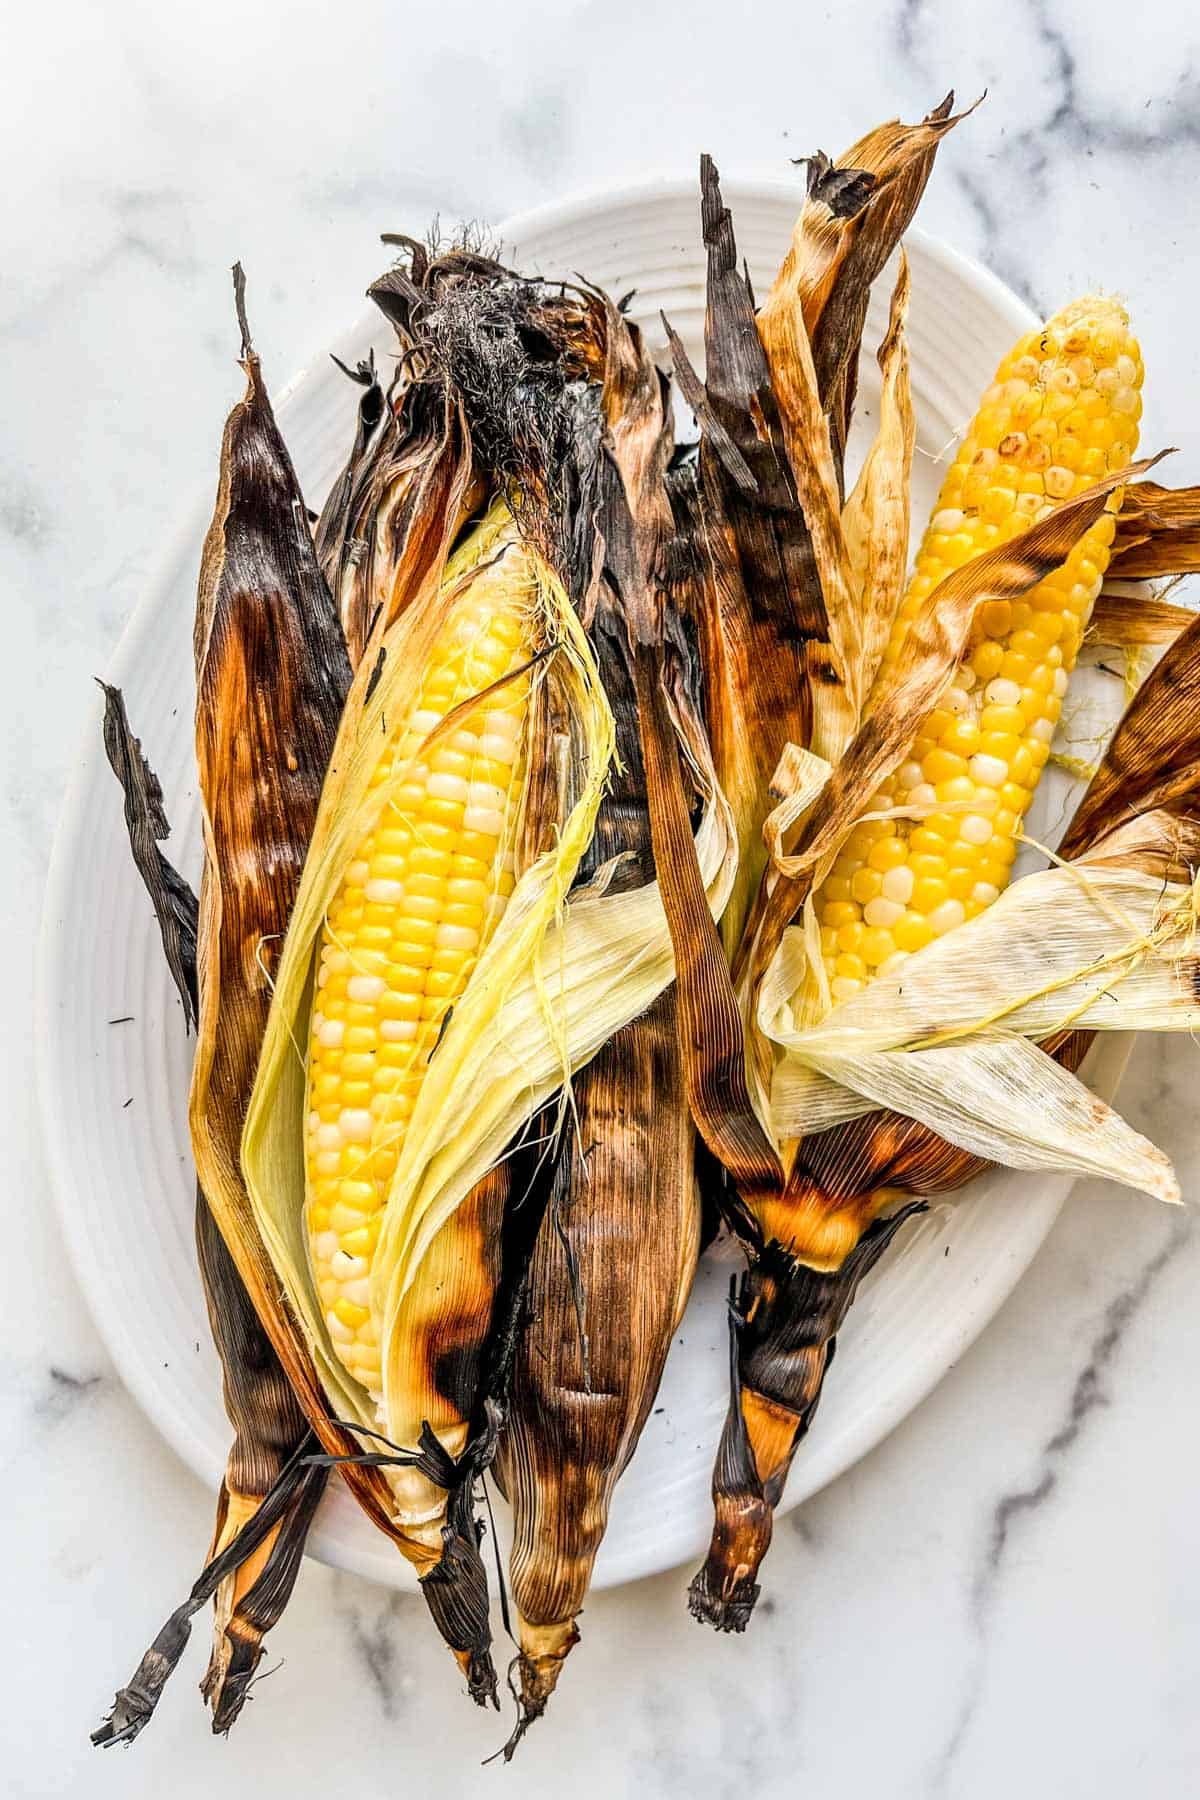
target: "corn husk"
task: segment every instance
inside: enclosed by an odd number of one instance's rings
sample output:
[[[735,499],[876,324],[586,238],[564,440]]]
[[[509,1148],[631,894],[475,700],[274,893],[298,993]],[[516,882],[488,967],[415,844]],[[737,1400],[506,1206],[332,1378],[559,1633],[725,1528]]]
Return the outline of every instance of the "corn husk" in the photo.
[[[667,324],[677,380],[701,427],[699,467],[678,470],[670,487],[679,520],[676,561],[668,565],[678,601],[696,620],[705,679],[705,717],[714,765],[736,822],[741,853],[738,880],[721,925],[727,954],[735,949],[766,860],[760,832],[769,806],[769,780],[788,741],[806,741],[812,726],[809,659],[828,638],[825,604],[811,542],[787,458],[767,360],[757,337],[753,296],[739,263],[731,216],[722,203],[717,167],[706,156],[701,163],[701,221],[708,256],[704,381],[692,370],[681,342]]]
[[[374,1273],[383,1323],[384,1431],[395,1444],[415,1446],[425,1420],[409,1410],[416,1331],[423,1328],[405,1306],[439,1237],[478,1182],[570,1070],[590,1058],[620,1025],[646,1008],[670,979],[670,953],[658,893],[609,894],[586,890],[564,899],[591,833],[612,751],[612,722],[589,647],[555,576],[539,562],[537,577],[551,655],[541,666],[571,724],[574,800],[553,845],[525,871],[432,1056],[388,1197]],[[258,1223],[339,1415],[374,1429],[375,1411],[333,1354],[310,1282],[301,1229],[303,1072],[292,1045],[307,1008],[313,950],[324,912],[351,845],[362,832],[383,714],[404,711],[454,582],[470,568],[452,560],[439,594],[410,604],[382,641],[382,673],[358,706],[352,693],[277,978],[274,1006],[243,1140],[242,1159]],[[425,1468],[393,1472],[391,1509],[412,1560],[428,1574],[439,1563],[446,1496]],[[718,905],[731,862],[712,808],[700,831],[699,852]],[[511,528],[500,511],[464,554],[478,558],[493,552]],[[462,1440],[444,1446],[454,1457]],[[371,670],[362,665],[356,687]]]
[[[1014,1166],[1087,1170],[1125,1179],[1167,1200],[1178,1196],[1170,1164],[1074,1078],[1093,1032],[1116,1022],[1188,1030],[1195,1018],[1195,889],[1200,799],[1200,733],[1194,700],[1200,673],[1200,621],[1171,646],[1127,710],[1059,848],[1065,865],[1023,879],[966,929],[961,952],[949,933],[922,973],[923,952],[912,959],[913,984],[879,977],[881,1000],[869,1023],[849,1001],[811,1028],[823,1050],[782,1064],[777,1125],[781,1132],[805,1131],[782,1194],[756,1210],[769,1245],[745,1279],[734,1321],[736,1383],[714,1478],[716,1521],[710,1554],[690,1591],[693,1612],[724,1630],[744,1630],[758,1593],[757,1570],[770,1541],[773,1507],[819,1399],[836,1332],[867,1262],[874,1262],[913,1207],[893,1211],[899,1197],[953,1191],[994,1157]]]
[[[485,499],[485,486],[472,464],[471,445],[458,392],[429,354],[415,318],[429,302],[429,284],[437,282],[442,264],[432,263],[421,245],[413,245],[410,272],[392,271],[368,291],[397,331],[398,372],[386,395],[381,394],[371,365],[360,366],[356,378],[365,385],[350,457],[324,508],[315,534],[319,560],[337,602],[352,666],[356,667],[407,604],[440,571],[465,520]]]
[[[173,1612],[93,1739],[97,1744],[132,1741],[147,1722],[189,1638],[193,1614],[212,1597],[215,1611],[213,1649],[202,1689],[212,1708],[214,1731],[227,1732],[239,1714],[264,1650],[263,1638],[283,1613],[298,1573],[306,1534],[325,1484],[325,1471],[307,1466],[303,1458],[316,1444],[199,1188],[195,1218],[198,1258],[214,1340],[222,1362],[226,1410],[235,1433],[218,1499],[216,1528],[209,1557],[186,1602]],[[164,954],[183,1007],[185,1027],[196,1024],[198,1005],[196,950],[199,902],[158,846],[170,834],[159,785],[131,731],[120,691],[105,685],[104,739],[109,761],[123,788],[129,845],[159,922]]]
[[[247,391],[226,424],[216,509],[205,546],[196,618],[197,746],[206,845],[199,925],[199,1026],[189,1111],[199,1181],[256,1313],[322,1449],[335,1456],[353,1456],[358,1442],[334,1422],[310,1352],[284,1297],[253,1215],[241,1168],[240,1143],[279,961],[350,679],[338,616],[318,567],[296,478],[274,420],[260,365],[246,327],[239,270],[238,291]],[[348,1464],[342,1475],[371,1519],[395,1539],[401,1535],[391,1518],[389,1489],[377,1471]],[[469,1651],[456,1645],[465,1667]]]
[[[1124,493],[1108,575],[1110,580],[1121,581],[1174,577],[1200,572],[1200,487],[1170,489],[1153,482],[1132,483]]]
[[[940,142],[966,114],[955,115],[953,91],[917,125],[890,121],[869,132],[833,164],[821,151],[807,159],[808,192],[787,255],[759,314],[759,331],[773,375],[790,364],[800,337],[807,338],[818,397],[827,420],[830,449],[840,489],[845,447],[856,396],[859,353],[870,290],[910,224],[930,176]]]
[[[506,1751],[510,1756],[525,1729],[544,1709],[572,1646],[616,1482],[632,1455],[658,1388],[669,1345],[692,1283],[700,1228],[692,1127],[678,1051],[675,992],[668,988],[649,1009],[618,1031],[572,1082],[569,1118],[538,1173],[546,1214],[536,1243],[527,1294],[527,1322],[518,1342],[509,1415],[499,1443],[497,1474],[513,1508],[512,1594],[520,1620],[520,1720]],[[602,578],[597,592],[588,581],[580,598],[616,722],[617,761],[581,874],[605,879],[609,896],[646,888],[655,874],[622,593]],[[661,383],[635,331],[607,304],[588,323],[605,341],[604,417],[613,457],[599,475],[604,567],[621,563],[613,544],[636,536],[615,468],[660,497],[671,452],[671,422]],[[691,663],[679,669],[680,730],[712,784]],[[587,491],[592,480],[583,472],[573,486]]]

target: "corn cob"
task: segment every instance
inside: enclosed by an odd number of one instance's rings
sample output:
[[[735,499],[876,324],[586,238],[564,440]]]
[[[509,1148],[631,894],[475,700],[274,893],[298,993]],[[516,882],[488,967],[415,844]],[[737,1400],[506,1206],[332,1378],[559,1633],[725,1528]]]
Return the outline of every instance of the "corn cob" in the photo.
[[[519,818],[529,691],[527,625],[535,592],[527,556],[511,534],[495,537],[494,560],[478,574],[446,616],[409,717],[398,722],[370,780],[387,798],[376,822],[355,846],[321,933],[308,1061],[307,1230],[313,1273],[332,1343],[348,1371],[376,1401],[382,1400],[379,1323],[371,1308],[370,1278],[384,1203],[432,1049],[514,887],[513,845]]]
[[[858,992],[873,971],[886,968],[989,905],[1008,882],[1021,825],[1049,753],[1070,675],[1107,566],[1116,520],[1109,511],[1082,537],[1062,567],[1018,601],[982,606],[964,658],[937,708],[919,726],[908,757],[877,793],[869,810],[926,809],[922,816],[863,820],[852,832],[816,897],[824,963],[834,1001]],[[1044,329],[1028,332],[1004,361],[947,475],[884,658],[884,670],[897,659],[911,619],[945,576],[982,551],[1011,538],[1062,500],[1128,463],[1137,442],[1143,364],[1124,309],[1113,300],[1092,296],[1062,309]]]
[[[834,1002],[859,992],[875,971],[888,968],[991,903],[1008,880],[1020,825],[1045,762],[1071,669],[1104,575],[1119,500],[1077,540],[1061,567],[1017,600],[985,603],[977,613],[964,655],[938,706],[923,721],[906,759],[876,793],[866,812],[910,808],[918,817],[860,818],[815,897],[824,968]],[[787,1185],[758,1197],[754,1209],[765,1243],[743,1286],[736,1323],[737,1379],[714,1482],[716,1525],[708,1560],[691,1587],[692,1611],[723,1629],[743,1629],[758,1591],[755,1575],[770,1540],[772,1515],[797,1446],[815,1410],[837,1331],[861,1279],[910,1210],[880,1218],[896,1191],[927,1192],[959,1184],[972,1163],[924,1128],[885,1113],[791,1147]],[[1074,304],[1022,339],[1000,369],[945,481],[884,658],[882,677],[899,656],[907,629],[943,578],[978,554],[1011,539],[1063,500],[1127,466],[1136,444],[1143,364],[1122,307],[1094,296]],[[1067,1057],[1082,1053],[1070,1038],[1061,1048]]]

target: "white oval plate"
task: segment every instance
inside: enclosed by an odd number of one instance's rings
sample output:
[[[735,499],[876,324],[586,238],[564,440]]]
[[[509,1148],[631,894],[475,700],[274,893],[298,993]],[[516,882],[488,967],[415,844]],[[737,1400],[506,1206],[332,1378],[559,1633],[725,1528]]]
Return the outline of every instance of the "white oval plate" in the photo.
[[[193,1174],[185,1124],[190,1046],[148,904],[126,847],[119,791],[103,755],[97,709],[68,791],[51,865],[40,950],[37,1022],[44,1133],[65,1236],[81,1287],[125,1383],[180,1457],[211,1487],[220,1480],[229,1436],[193,1248]],[[874,1447],[933,1387],[999,1308],[1044,1240],[1071,1181],[995,1172],[906,1231],[878,1274],[865,1284],[845,1330],[815,1430],[798,1457],[783,1505],[796,1506]],[[696,1558],[708,1544],[710,1465],[728,1400],[725,1302],[732,1254],[706,1257],[641,1446],[618,1488],[596,1573],[597,1585],[616,1584]],[[680,181],[553,206],[515,219],[497,233],[504,254],[523,269],[561,276],[580,271],[618,297],[636,288],[633,310],[656,353],[665,353],[662,308],[700,363],[705,280],[697,190]],[[1034,320],[1026,307],[987,271],[915,231],[907,238],[913,284],[910,338],[919,448],[914,471],[914,520],[924,521],[941,477],[935,460],[969,418],[1002,353]],[[200,550],[212,503],[204,495],[125,631],[108,676],[125,689],[130,719],[163,783],[173,834],[166,851],[195,883],[201,863],[192,744],[191,618]],[[319,504],[348,450],[356,392],[324,355],[277,396],[277,412],[311,505]],[[411,1570],[334,1482],[308,1541],[320,1559],[400,1588],[413,1586]],[[789,240],[802,185],[728,182],[725,192],[757,290],[764,293]],[[868,316],[856,453],[868,442],[879,385],[873,354],[886,320],[887,282],[880,283]],[[372,315],[333,347],[351,363],[374,344],[383,369],[389,367],[389,329]],[[1108,1040],[1090,1063],[1092,1084],[1111,1097],[1123,1066],[1124,1045]],[[1047,781],[1034,828],[1062,809]],[[239,393],[231,330],[230,401]]]

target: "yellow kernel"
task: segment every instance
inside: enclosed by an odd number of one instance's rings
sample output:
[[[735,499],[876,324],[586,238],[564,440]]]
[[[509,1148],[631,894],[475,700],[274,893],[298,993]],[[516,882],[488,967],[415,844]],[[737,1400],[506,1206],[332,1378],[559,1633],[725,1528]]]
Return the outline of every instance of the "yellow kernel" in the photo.
[[[836,933],[836,947],[839,952],[850,955],[858,954],[861,943],[864,927],[860,921],[840,927]]]
[[[861,953],[863,961],[870,967],[877,967],[895,952],[895,945],[890,931],[882,928],[870,928],[864,934]]]
[[[908,912],[895,926],[892,933],[897,949],[909,953],[920,949],[931,940],[933,933],[926,919],[914,912]]]
[[[860,909],[851,902],[833,902],[823,905],[820,923],[836,929],[844,925],[858,922]]]
[[[842,954],[837,957],[834,967],[836,975],[848,979],[865,981],[867,973],[867,966],[865,962],[860,956],[852,954]]]
[[[890,835],[880,839],[873,845],[868,858],[871,869],[883,873],[904,863],[907,857],[907,847],[901,839],[895,836]]]
[[[881,892],[882,876],[878,870],[864,866],[857,870],[851,883],[852,898],[861,907]]]
[[[1000,675],[1005,661],[1005,653],[1000,644],[990,640],[978,645],[971,656],[971,662],[975,675],[983,682]]]
[[[927,915],[947,898],[948,892],[945,880],[939,877],[923,876],[915,881],[912,899],[912,907],[914,911]]]

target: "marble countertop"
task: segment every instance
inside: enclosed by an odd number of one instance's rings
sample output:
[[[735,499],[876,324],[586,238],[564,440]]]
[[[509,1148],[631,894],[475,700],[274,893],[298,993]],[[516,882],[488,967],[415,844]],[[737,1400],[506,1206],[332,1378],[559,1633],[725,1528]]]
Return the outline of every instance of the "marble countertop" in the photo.
[[[1182,445],[1181,471],[1199,474],[1200,354],[1189,301],[1200,276],[1193,208],[1200,135],[1200,32],[1182,0],[1152,2],[1139,33],[1116,0],[860,1],[856,6],[592,3],[416,6],[382,0],[175,7],[71,0],[9,21],[1,87],[7,175],[0,327],[6,429],[0,448],[0,580],[7,637],[0,675],[5,820],[0,898],[5,960],[0,1203],[9,1250],[0,1269],[0,1529],[5,1568],[3,1796],[388,1796],[432,1790],[621,1796],[789,1792],[896,1800],[1127,1795],[1166,1800],[1195,1790],[1200,1759],[1200,1554],[1196,1534],[1200,1241],[1192,1216],[1094,1182],[1079,1185],[1035,1265],[1001,1315],[926,1403],[869,1458],[780,1525],[765,1603],[745,1640],[714,1638],[684,1615],[685,1571],[593,1597],[551,1724],[532,1733],[513,1769],[479,1769],[503,1732],[467,1704],[419,1605],[310,1564],[269,1650],[273,1668],[227,1745],[212,1741],[194,1686],[204,1661],[198,1640],[146,1734],[129,1753],[92,1751],[86,1736],[194,1568],[211,1524],[210,1498],[164,1447],[120,1386],[66,1268],[42,1159],[31,1084],[32,949],[52,832],[86,697],[183,506],[211,484],[221,420],[234,392],[227,313],[228,265],[239,255],[254,275],[256,334],[276,383],[351,319],[379,260],[379,229],[421,229],[435,211],[490,220],[575,189],[691,169],[707,147],[728,174],[786,174],[789,159],[821,145],[834,153],[882,116],[918,116],[949,87],[990,98],[945,149],[921,217],[1045,310],[1095,282],[1127,294],[1143,339],[1151,389],[1147,440]],[[1182,1042],[1136,1049],[1122,1108],[1173,1155],[1187,1194],[1200,1176],[1196,1051]]]

